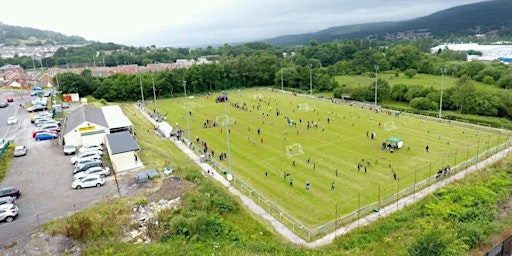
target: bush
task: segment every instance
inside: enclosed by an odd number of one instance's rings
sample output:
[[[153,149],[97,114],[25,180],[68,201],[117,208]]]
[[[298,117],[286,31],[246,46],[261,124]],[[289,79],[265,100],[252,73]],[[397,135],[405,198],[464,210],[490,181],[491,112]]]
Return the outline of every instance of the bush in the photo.
[[[413,108],[421,110],[433,110],[437,109],[438,105],[436,102],[433,102],[428,99],[429,98],[423,97],[418,97],[411,100],[410,105]]]

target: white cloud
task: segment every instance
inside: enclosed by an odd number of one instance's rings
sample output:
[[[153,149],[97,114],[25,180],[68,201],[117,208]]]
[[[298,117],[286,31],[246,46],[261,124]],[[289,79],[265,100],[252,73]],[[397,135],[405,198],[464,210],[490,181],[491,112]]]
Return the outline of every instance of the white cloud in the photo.
[[[197,44],[224,43],[267,38],[281,35],[313,32],[333,26],[383,21],[391,21],[404,20],[427,15],[436,11],[459,5],[477,2],[481,0],[391,0],[385,1],[367,0],[363,1],[343,0],[322,0],[318,1],[294,0],[262,0],[258,1],[248,0],[190,0],[180,1],[150,0],[135,2],[112,0],[92,0],[72,3],[64,0],[25,0],[21,6],[2,13],[0,20],[6,24],[24,26],[60,32],[67,35],[78,35],[90,40],[105,42],[112,42],[130,45],[167,45],[180,46]]]

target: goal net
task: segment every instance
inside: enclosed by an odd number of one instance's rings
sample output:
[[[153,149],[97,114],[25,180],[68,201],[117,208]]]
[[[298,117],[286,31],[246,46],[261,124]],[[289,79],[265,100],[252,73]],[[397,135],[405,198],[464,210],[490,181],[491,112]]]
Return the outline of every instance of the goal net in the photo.
[[[389,131],[397,129],[397,127],[394,121],[387,121],[389,122],[385,122],[384,125],[384,129],[387,131]]]
[[[303,111],[307,111],[309,110],[309,106],[308,103],[301,103],[298,105],[298,109]]]
[[[303,149],[302,148],[300,143],[295,143],[297,144],[294,144],[286,146],[286,154],[289,156],[294,156],[299,155],[304,153]]]
[[[216,118],[216,122],[220,125],[225,126],[226,124],[233,125],[235,121],[235,119],[230,117],[226,115],[222,115],[224,116],[217,116]]]
[[[254,99],[262,99],[263,98],[262,94],[255,94],[254,97]]]

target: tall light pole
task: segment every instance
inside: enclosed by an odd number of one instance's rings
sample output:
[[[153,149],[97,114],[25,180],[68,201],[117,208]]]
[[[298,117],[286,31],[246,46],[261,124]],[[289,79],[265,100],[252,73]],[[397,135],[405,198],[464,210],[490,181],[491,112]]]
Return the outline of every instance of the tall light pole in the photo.
[[[143,87],[142,84],[141,74],[139,74],[139,80],[140,84],[141,96],[142,104],[143,108],[145,106],[144,101]]]
[[[310,82],[310,96],[312,99],[312,64],[309,64]]]
[[[157,110],[156,99],[156,95],[155,86],[153,74],[152,75],[152,82],[153,86],[154,102],[154,112],[156,116],[157,114]]]
[[[284,93],[284,89],[283,74],[283,61],[281,61],[281,71],[280,69],[281,81],[282,93]]]
[[[225,115],[226,131],[227,137],[228,155],[229,172],[232,176],[232,163],[230,149],[230,139],[229,134],[230,136],[229,123],[229,118],[227,110],[227,99],[228,99],[226,90],[225,92],[224,90],[223,93],[225,110]]]
[[[443,94],[444,80],[444,76],[446,73],[446,67],[445,69],[444,67],[440,69],[441,75],[442,75],[441,84],[440,102],[439,115],[439,121],[441,121],[442,115],[442,106]]]
[[[379,65],[374,65],[375,71],[375,110],[377,110],[377,93],[378,83],[378,79]]]
[[[190,123],[190,113],[188,109],[187,102],[186,85],[187,81],[185,80],[184,79],[183,83],[185,98],[185,105],[187,120],[188,133],[189,145],[190,146],[192,142],[191,140]]]

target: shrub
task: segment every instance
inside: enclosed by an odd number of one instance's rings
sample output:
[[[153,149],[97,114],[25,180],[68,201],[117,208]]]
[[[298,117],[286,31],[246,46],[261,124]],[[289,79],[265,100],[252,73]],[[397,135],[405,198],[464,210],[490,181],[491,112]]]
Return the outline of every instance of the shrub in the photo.
[[[421,110],[433,110],[437,109],[437,103],[435,102],[430,101],[428,98],[424,97],[418,97],[411,100],[410,105],[413,108]]]

